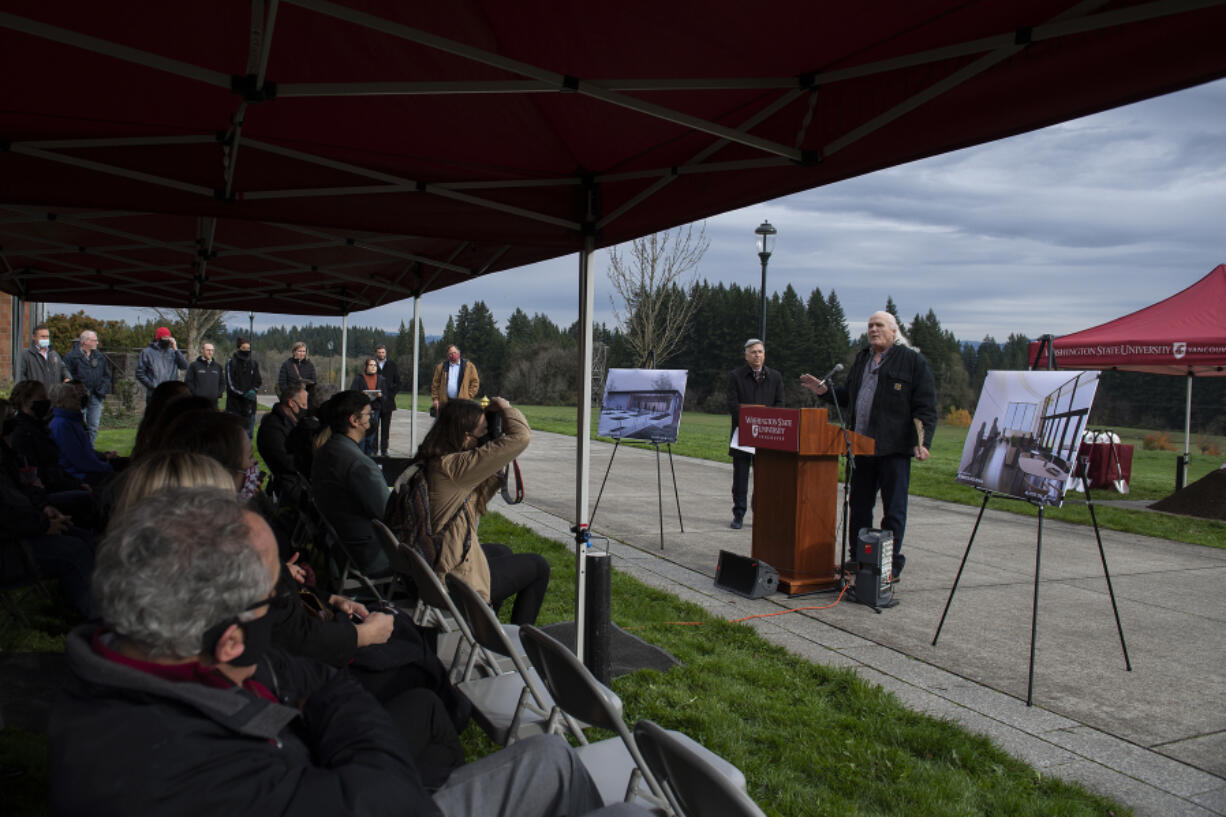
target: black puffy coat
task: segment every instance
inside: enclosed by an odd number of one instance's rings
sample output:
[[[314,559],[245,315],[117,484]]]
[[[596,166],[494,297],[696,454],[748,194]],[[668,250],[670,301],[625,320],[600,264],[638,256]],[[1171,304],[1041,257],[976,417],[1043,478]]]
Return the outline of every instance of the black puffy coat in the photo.
[[[278,815],[440,815],[438,808],[423,788],[409,750],[385,711],[357,682],[318,663],[270,651],[254,677],[286,703],[276,704],[242,688],[217,689],[193,682],[172,682],[102,657],[90,645],[96,627],[84,624],[69,636],[66,652],[69,674],[54,707],[48,731],[53,815],[138,815],[149,817],[209,814],[267,816]]]

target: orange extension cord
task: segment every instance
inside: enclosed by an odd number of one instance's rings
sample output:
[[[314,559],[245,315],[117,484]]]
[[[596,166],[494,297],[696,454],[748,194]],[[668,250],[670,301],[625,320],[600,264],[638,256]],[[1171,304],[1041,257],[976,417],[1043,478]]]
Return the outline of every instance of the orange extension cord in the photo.
[[[788,609],[769,613],[757,614],[736,619],[726,620],[730,623],[739,623],[755,619],[771,617],[804,611],[820,610],[833,608],[840,603],[849,586],[846,581],[835,601],[828,605],[818,606],[808,606]],[[702,626],[707,622],[683,621],[666,621],[659,624],[669,624],[681,626]],[[627,630],[636,629],[641,629],[644,624],[622,628]]]

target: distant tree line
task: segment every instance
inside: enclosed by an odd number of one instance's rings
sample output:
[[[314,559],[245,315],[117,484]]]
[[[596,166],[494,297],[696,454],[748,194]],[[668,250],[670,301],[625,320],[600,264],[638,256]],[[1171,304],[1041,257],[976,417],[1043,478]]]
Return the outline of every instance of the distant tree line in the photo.
[[[579,395],[578,323],[562,328],[545,315],[515,309],[501,329],[486,302],[479,300],[450,316],[440,337],[430,343],[420,332],[421,364],[418,388],[428,390],[435,365],[444,358],[447,345],[455,343],[479,368],[483,393],[531,404],[573,404]],[[727,372],[741,363],[744,341],[758,333],[759,302],[757,289],[702,280],[684,291],[674,286],[666,297],[690,300],[694,305],[692,322],[670,357],[654,359],[655,368],[688,369],[686,409],[722,413]],[[804,299],[790,285],[767,300],[767,364],[784,373],[788,406],[814,405],[814,397],[798,387],[798,376],[804,372],[823,374],[839,361],[848,366],[868,339],[850,337],[845,313],[834,290],[813,289]],[[919,347],[932,366],[942,417],[953,408],[973,411],[988,370],[1027,368],[1028,338],[1013,332],[1002,343],[989,334],[978,343],[957,340],[951,331],[942,328],[934,309],[904,321],[891,298],[883,308],[895,315],[913,345]],[[1185,384],[1179,377],[1104,371],[1090,420],[1092,426],[1183,428]],[[265,391],[271,391],[277,370],[295,341],[304,340],[324,379],[340,380],[341,329],[337,325],[273,326],[250,338],[264,374]],[[97,330],[103,351],[134,351],[148,344],[161,321],[126,322],[97,320],[80,311],[71,315],[56,314],[47,319],[55,349],[64,355],[84,328]],[[412,331],[402,320],[396,333],[373,327],[349,327],[347,378],[352,379],[358,362],[383,343],[407,380],[412,367]],[[595,397],[599,400],[607,368],[646,368],[653,364],[649,355],[640,360],[620,327],[595,326]],[[1196,378],[1191,420],[1195,433],[1226,434],[1226,378]],[[203,336],[216,345],[218,360],[229,358],[239,337],[248,337],[247,326],[229,327],[220,322]],[[191,360],[199,349],[184,350]],[[183,328],[171,324],[177,338]]]

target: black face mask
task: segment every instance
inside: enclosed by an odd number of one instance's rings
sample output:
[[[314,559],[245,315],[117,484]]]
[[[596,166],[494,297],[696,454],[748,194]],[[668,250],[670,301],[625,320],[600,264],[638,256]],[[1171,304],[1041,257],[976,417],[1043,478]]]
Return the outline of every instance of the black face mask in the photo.
[[[169,339],[159,339],[157,342],[160,349],[165,350],[170,348],[170,343]]]
[[[239,349],[236,353],[237,358],[245,360],[249,359],[251,354],[249,350],[245,351]]]
[[[271,637],[273,620],[269,613],[255,620],[238,622],[244,633],[244,649],[241,655],[231,661],[231,665],[244,667],[256,664],[268,650],[271,645]]]
[[[31,403],[31,410],[34,417],[41,419],[47,419],[51,414],[51,404],[50,400],[36,400]]]

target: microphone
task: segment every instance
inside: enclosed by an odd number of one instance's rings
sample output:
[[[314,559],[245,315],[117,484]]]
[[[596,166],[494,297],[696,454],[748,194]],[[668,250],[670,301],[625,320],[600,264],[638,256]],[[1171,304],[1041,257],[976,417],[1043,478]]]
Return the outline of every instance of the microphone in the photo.
[[[844,369],[843,363],[837,363],[821,380],[822,383],[826,384],[829,389],[830,384],[828,382],[830,377]]]

